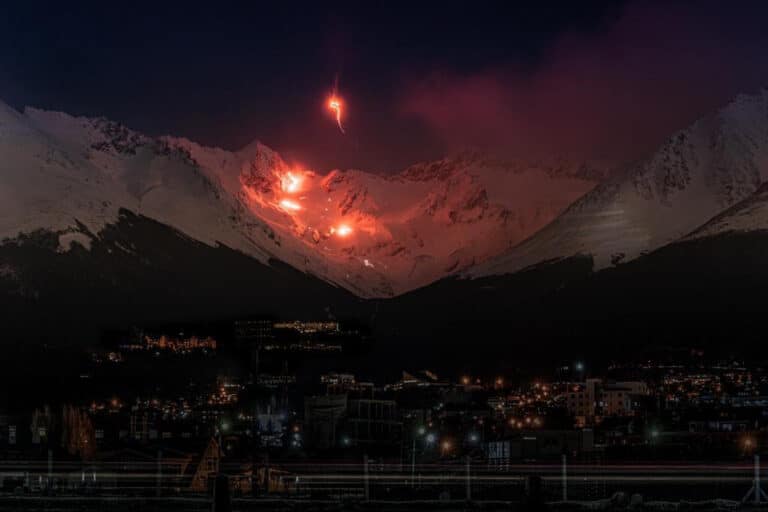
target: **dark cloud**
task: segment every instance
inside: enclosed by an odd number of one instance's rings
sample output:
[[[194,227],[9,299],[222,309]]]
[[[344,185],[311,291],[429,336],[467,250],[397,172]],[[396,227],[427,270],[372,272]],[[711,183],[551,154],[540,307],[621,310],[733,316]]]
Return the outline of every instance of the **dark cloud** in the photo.
[[[728,6],[721,2],[716,5],[697,3],[692,5],[639,3],[629,6],[609,29],[599,33],[562,35],[532,72],[500,65],[483,72],[464,74],[437,71],[412,83],[403,93],[401,113],[425,123],[450,151],[471,146],[512,155],[566,154],[615,161],[639,157],[677,129],[684,127],[702,114],[723,104],[739,92],[751,92],[768,83],[768,38],[759,20],[764,19],[765,6],[743,2]]]
[[[233,150],[257,138],[310,167],[322,170],[352,167],[388,171],[470,146],[490,149],[508,154],[567,153],[615,159],[641,154],[671,132],[741,91],[749,91],[768,81],[764,21],[768,14],[766,2],[644,2],[625,5],[623,0],[507,2],[489,0],[476,2],[361,2],[305,5],[250,3],[197,6],[180,2],[140,2],[131,9],[110,2],[16,2],[0,13],[0,98],[17,107],[30,105],[82,115],[109,117],[151,135],[174,134]],[[347,106],[347,136],[340,135],[323,104],[337,72]]]

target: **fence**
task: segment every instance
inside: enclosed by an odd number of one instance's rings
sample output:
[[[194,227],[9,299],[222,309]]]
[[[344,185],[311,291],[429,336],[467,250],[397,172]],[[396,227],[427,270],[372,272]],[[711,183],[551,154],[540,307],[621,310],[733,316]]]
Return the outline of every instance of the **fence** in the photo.
[[[421,500],[430,501],[523,502],[535,491],[544,502],[604,500],[618,492],[641,495],[647,499],[668,500],[704,500],[715,499],[765,501],[765,494],[759,487],[763,473],[758,462],[696,464],[674,463],[636,464],[570,464],[565,460],[550,464],[518,464],[494,466],[468,459],[436,464],[391,464],[369,459],[353,462],[300,462],[273,461],[267,465],[222,460],[203,488],[194,488],[193,480],[198,468],[190,461],[164,459],[160,457],[156,460],[127,460],[86,463],[48,459],[32,461],[0,461],[0,492],[6,496],[86,496],[212,498],[215,477],[226,476],[232,498],[334,501],[350,500],[391,502]]]

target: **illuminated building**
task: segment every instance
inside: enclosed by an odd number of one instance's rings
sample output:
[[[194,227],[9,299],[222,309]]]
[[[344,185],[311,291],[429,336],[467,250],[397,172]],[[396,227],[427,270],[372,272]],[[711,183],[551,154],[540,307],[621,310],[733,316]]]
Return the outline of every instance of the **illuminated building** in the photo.
[[[250,373],[257,376],[259,369],[259,352],[263,347],[271,344],[274,339],[273,321],[266,319],[255,319],[253,320],[242,320],[234,322],[235,339],[241,351],[244,351],[248,356]]]
[[[119,345],[121,349],[128,352],[148,351],[155,352],[166,352],[171,353],[186,354],[199,351],[204,352],[208,351],[213,352],[217,350],[217,341],[213,338],[209,336],[205,337],[199,337],[195,335],[186,335],[182,332],[176,335],[158,334],[140,334],[138,342]]]
[[[489,465],[494,466],[508,465],[510,461],[543,458],[559,458],[565,453],[572,455],[585,454],[596,450],[594,438],[594,432],[590,429],[575,430],[551,430],[521,431],[508,438],[489,442],[486,447]]]
[[[449,383],[447,380],[439,378],[437,374],[429,370],[421,370],[423,371],[413,372],[403,371],[401,380],[387,387],[394,390],[399,390],[417,387],[448,387]]]
[[[280,322],[273,325],[273,329],[287,329],[294,330],[302,334],[309,334],[323,332],[338,332],[340,327],[338,322],[308,321],[309,322],[301,321],[293,321],[291,322]]]
[[[617,382],[605,382],[601,379],[588,379],[585,383],[573,385],[566,393],[566,406],[570,414],[574,415],[577,425],[581,426],[599,423],[603,417],[622,416],[632,416],[636,408],[635,397],[648,394],[648,388],[646,383],[637,381]]]

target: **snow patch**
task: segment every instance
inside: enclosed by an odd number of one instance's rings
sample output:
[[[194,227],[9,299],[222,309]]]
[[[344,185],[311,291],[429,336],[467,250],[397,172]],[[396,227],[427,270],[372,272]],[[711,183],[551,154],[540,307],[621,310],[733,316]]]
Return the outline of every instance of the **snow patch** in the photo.
[[[90,251],[92,240],[90,235],[76,231],[71,231],[60,234],[58,238],[59,243],[58,248],[58,252],[63,253],[68,252],[76,246],[80,246]]]

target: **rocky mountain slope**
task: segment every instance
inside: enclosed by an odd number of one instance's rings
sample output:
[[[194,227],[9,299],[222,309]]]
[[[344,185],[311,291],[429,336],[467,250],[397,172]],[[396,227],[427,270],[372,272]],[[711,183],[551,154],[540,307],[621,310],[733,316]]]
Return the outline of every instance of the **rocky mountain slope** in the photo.
[[[768,177],[768,90],[763,90],[758,95],[741,95],[724,108],[701,119],[686,129],[675,134],[649,158],[620,172],[577,201],[552,223],[529,239],[500,256],[469,270],[468,275],[475,277],[513,272],[542,261],[549,261],[576,255],[591,255],[597,269],[628,261],[687,235],[716,215],[753,194]]]
[[[0,239],[11,240],[40,229],[57,234],[60,251],[67,251],[75,244],[87,249],[106,227],[116,224],[122,209],[157,221],[210,246],[224,246],[241,252],[264,264],[274,259],[364,297],[388,297],[419,287],[494,256],[545,226],[572,202],[595,186],[606,172],[598,167],[560,162],[495,162],[473,154],[414,166],[394,176],[382,176],[354,170],[321,175],[283,160],[277,153],[256,142],[236,152],[204,147],[181,138],[150,138],[109,120],[86,118],[28,108],[22,113],[0,104],[0,152],[3,156],[0,178]]]

